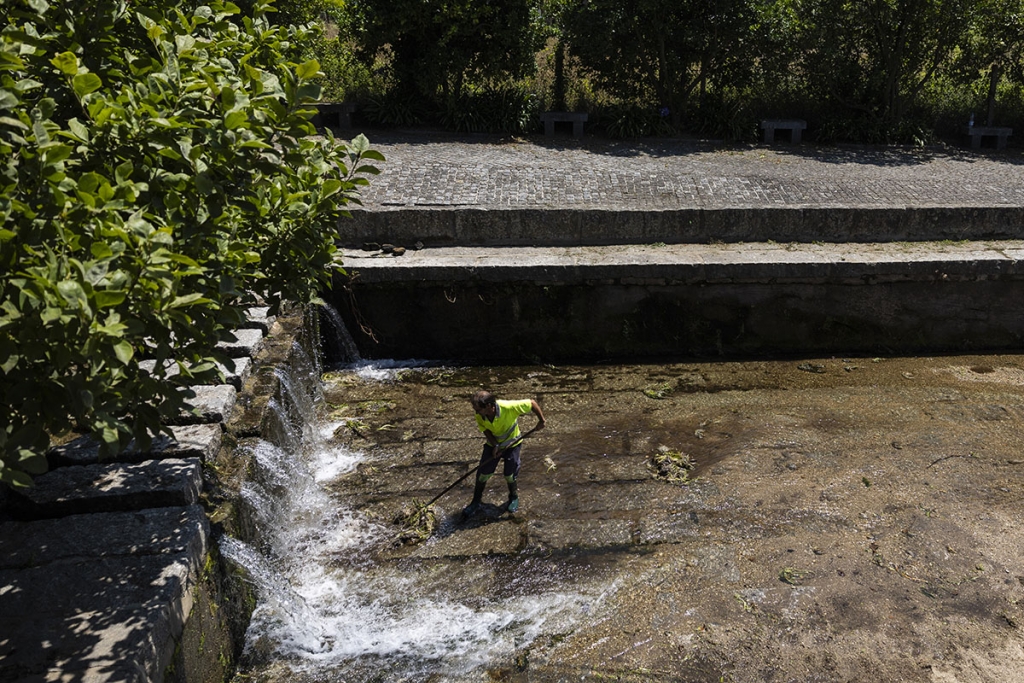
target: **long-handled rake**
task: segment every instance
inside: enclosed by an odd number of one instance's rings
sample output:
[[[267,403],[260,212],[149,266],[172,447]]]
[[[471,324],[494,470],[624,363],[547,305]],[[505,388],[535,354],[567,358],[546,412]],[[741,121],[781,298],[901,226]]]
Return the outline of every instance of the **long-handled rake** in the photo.
[[[438,526],[437,511],[433,504],[471,475],[477,473],[484,464],[488,464],[502,456],[499,450],[488,460],[478,465],[461,476],[427,503],[421,503],[415,500],[408,506],[404,507],[396,518],[394,523],[403,525],[405,529],[399,534],[398,538],[402,543],[411,544],[424,541],[432,535]],[[521,436],[520,443],[536,430],[536,427]]]

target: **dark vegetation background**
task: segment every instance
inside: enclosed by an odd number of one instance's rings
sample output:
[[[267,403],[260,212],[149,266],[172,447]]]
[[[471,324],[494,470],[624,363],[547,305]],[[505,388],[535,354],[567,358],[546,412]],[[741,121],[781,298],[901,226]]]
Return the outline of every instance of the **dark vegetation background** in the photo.
[[[313,48],[322,67],[325,100],[357,102],[356,123],[372,126],[433,126],[455,131],[518,134],[540,131],[538,113],[550,110],[587,111],[589,131],[610,137],[691,136],[739,141],[757,140],[761,118],[801,118],[808,121],[807,139],[823,143],[923,144],[958,139],[973,114],[975,124],[1024,128],[1024,1],[1015,0],[284,0],[278,3],[282,19],[319,22],[326,30]]]

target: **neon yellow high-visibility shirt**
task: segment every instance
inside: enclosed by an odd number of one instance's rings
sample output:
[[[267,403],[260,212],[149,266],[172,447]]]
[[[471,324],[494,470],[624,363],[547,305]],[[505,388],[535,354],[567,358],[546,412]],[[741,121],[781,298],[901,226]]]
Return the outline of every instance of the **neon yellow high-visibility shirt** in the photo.
[[[496,412],[493,420],[488,420],[476,413],[476,420],[478,428],[481,432],[491,432],[497,439],[499,448],[504,450],[513,446],[520,437],[520,431],[517,420],[518,416],[532,411],[532,403],[531,399],[517,400],[505,400],[497,399],[496,404]]]

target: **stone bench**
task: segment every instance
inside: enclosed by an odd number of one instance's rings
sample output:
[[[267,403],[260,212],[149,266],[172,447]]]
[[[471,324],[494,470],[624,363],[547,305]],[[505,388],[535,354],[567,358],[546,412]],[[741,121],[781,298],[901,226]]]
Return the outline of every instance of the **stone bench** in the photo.
[[[806,121],[797,119],[770,119],[761,121],[761,127],[764,132],[764,143],[773,143],[776,130],[786,130],[790,131],[790,139],[792,143],[800,143],[802,131],[807,127]]]
[[[971,138],[971,149],[980,149],[983,137],[992,137],[996,138],[996,149],[1000,150],[1006,147],[1007,138],[1012,135],[1012,128],[1006,127],[974,126],[965,126],[964,133]]]
[[[588,113],[572,112],[547,112],[539,114],[544,126],[546,136],[553,136],[555,123],[562,122],[568,122],[572,124],[573,130],[573,137],[578,138],[582,137],[584,124],[588,118]]]
[[[313,105],[317,112],[312,121],[317,128],[344,129],[351,128],[351,114],[355,111],[356,105],[350,102],[343,102],[339,103],[320,103]]]

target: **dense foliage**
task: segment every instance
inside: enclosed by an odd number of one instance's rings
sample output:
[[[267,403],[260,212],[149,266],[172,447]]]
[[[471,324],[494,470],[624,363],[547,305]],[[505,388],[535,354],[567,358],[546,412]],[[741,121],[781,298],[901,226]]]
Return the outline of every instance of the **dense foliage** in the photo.
[[[422,97],[428,103],[438,91],[445,96],[460,96],[469,79],[481,81],[522,76],[531,64],[537,45],[531,22],[530,0],[491,0],[487,2],[472,0],[447,0],[443,2],[425,2],[421,0],[351,0],[348,5],[363,57],[372,62],[385,47],[394,55],[390,65],[395,88],[411,97]]]
[[[268,24],[262,0],[244,17],[231,2],[188,3],[177,0],[98,0],[80,3],[39,0],[0,0],[5,20],[0,37],[0,375],[0,481],[21,486],[46,467],[44,455],[52,436],[77,429],[94,434],[110,455],[135,440],[143,448],[167,416],[179,414],[191,392],[184,385],[217,376],[232,363],[214,348],[241,320],[243,309],[258,302],[309,301],[332,279],[337,224],[366,174],[377,170],[362,161],[381,158],[361,137],[349,144],[312,136],[309,104],[318,98],[319,64],[303,54],[317,34],[313,27]]]
[[[359,100],[364,120],[372,124],[434,123],[456,130],[528,131],[538,129],[537,112],[557,106],[589,111],[591,124],[612,135],[695,133],[738,139],[756,138],[760,118],[799,117],[809,119],[811,139],[874,142],[920,142],[958,132],[974,112],[979,123],[1024,126],[1024,0],[578,0],[502,0],[488,3],[440,0],[349,0],[323,15],[338,25],[345,40],[332,43],[324,56],[333,97]]]

